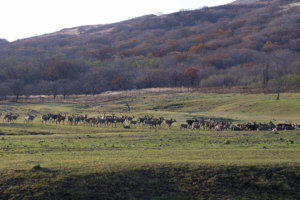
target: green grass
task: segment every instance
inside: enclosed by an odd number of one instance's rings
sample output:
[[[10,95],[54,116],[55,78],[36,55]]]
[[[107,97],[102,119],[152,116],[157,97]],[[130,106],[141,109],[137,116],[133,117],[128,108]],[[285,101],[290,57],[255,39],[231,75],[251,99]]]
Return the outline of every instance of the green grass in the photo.
[[[223,132],[209,132],[181,131],[176,128],[169,129],[165,128],[157,130],[145,128],[138,128],[128,132],[128,130],[120,128],[90,128],[65,126],[60,128],[53,125],[47,126],[43,130],[38,126],[31,126],[24,130],[24,126],[14,128],[13,131],[9,129],[3,129],[2,132],[4,140],[0,140],[0,157],[2,161],[0,169],[12,168],[19,169],[30,169],[34,163],[40,163],[47,168],[71,168],[75,166],[81,167],[89,163],[86,167],[92,166],[100,164],[106,166],[112,163],[118,166],[127,165],[125,166],[134,165],[174,163],[197,163],[213,165],[246,165],[281,164],[291,164],[300,162],[299,151],[299,131],[286,131],[275,134],[271,132],[233,132],[229,131]],[[290,141],[295,141],[292,145]],[[40,132],[41,135],[36,135]]]
[[[201,117],[228,118],[237,123],[251,121],[300,122],[300,94],[281,94],[281,100],[276,101],[274,95],[254,94],[221,94],[179,93],[177,94],[136,96],[129,99],[115,100],[90,104],[69,103],[1,104],[0,110],[21,113],[31,112],[39,115],[51,112],[58,113],[98,115],[104,112],[113,112],[118,115],[125,114],[139,116],[150,115],[176,118],[177,122],[170,128],[165,127],[156,129],[143,126],[129,129],[106,127],[89,127],[51,124],[41,125],[40,119],[36,119],[33,124],[24,124],[22,116],[17,122],[10,124],[0,122],[0,199],[209,199],[297,199],[300,195],[300,131],[280,131],[276,133],[269,131],[244,131],[240,132],[226,131],[204,131],[180,130],[178,126],[188,118]],[[124,104],[130,100],[132,111],[128,113]],[[41,169],[32,169],[37,164],[41,164]]]

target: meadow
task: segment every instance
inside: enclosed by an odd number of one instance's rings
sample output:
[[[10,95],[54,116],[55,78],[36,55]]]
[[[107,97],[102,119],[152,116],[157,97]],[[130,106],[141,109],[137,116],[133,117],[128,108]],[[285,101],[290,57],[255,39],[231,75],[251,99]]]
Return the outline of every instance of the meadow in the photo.
[[[0,199],[255,199],[300,199],[300,131],[236,131],[182,130],[178,127],[187,119],[200,118],[213,118],[230,120],[233,124],[248,122],[267,122],[271,120],[275,123],[284,122],[300,123],[300,93],[284,93],[278,102],[275,94],[209,94],[196,92],[186,93],[126,95],[113,98],[83,97],[80,101],[11,103],[3,102],[0,106],[0,112],[4,113],[11,112],[23,114],[18,120],[12,123],[4,122],[2,115],[0,126]],[[138,126],[127,129],[120,127],[92,127],[81,125],[74,126],[51,123],[41,124],[40,116],[47,113],[86,114],[93,116],[103,115],[104,111],[107,114],[143,116],[150,115],[176,119],[178,121],[171,127],[151,128],[143,126]],[[24,123],[24,116],[28,112],[39,116],[31,123]],[[88,98],[93,98],[93,102],[84,102]],[[127,105],[130,104],[130,112]]]

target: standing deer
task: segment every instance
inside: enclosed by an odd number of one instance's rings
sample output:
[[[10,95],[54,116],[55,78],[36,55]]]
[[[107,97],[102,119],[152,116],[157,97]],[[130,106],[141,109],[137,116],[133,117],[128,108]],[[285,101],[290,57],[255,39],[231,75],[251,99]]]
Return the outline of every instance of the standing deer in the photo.
[[[176,120],[171,118],[170,120],[164,120],[163,123],[169,126],[170,128],[171,126],[175,121],[176,123]]]
[[[42,115],[42,119],[41,121],[42,125],[44,122],[46,124],[49,119],[50,121],[51,114],[46,114],[48,115]]]
[[[24,122],[28,123],[29,121],[33,122],[33,120],[38,116],[36,115],[32,115],[28,114],[30,115],[25,115],[25,117]]]

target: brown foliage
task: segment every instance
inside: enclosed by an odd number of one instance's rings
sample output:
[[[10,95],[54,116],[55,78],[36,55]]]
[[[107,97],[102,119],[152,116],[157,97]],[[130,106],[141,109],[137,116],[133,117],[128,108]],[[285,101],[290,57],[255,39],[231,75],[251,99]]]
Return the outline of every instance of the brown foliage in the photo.
[[[183,79],[184,79],[187,86],[197,86],[199,81],[199,70],[197,68],[193,67],[188,67],[190,68],[185,69],[183,75]]]
[[[188,52],[191,54],[198,53],[202,51],[205,51],[206,49],[206,45],[204,44],[197,44],[195,45],[194,45],[190,48]]]

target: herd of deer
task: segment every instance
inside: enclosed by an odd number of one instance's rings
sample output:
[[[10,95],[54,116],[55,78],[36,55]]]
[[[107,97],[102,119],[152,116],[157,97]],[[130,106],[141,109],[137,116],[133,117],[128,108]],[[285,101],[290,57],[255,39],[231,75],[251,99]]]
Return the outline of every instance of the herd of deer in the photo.
[[[42,123],[52,122],[59,123],[65,123],[65,121],[70,125],[76,125],[81,124],[91,126],[111,126],[113,127],[122,126],[125,128],[129,128],[133,126],[140,125],[148,125],[151,127],[155,127],[160,126],[164,124],[170,127],[176,120],[171,119],[169,120],[162,117],[156,118],[152,116],[146,116],[137,118],[137,120],[134,120],[134,116],[123,116],[119,117],[113,114],[108,116],[104,114],[103,116],[93,117],[89,117],[86,115],[75,115],[69,116],[58,114],[59,115],[53,114],[42,115]]]
[[[193,120],[186,120],[186,124],[181,124],[180,127],[181,129],[185,129],[189,128],[194,129],[198,129],[200,130],[201,126],[204,130],[206,129],[210,129],[218,130],[218,131],[230,129],[231,123],[232,122],[226,121],[220,121],[209,119],[210,120],[199,119],[201,120],[195,119]]]
[[[152,116],[146,116],[137,118],[137,120],[134,120],[134,116],[124,116],[118,117],[114,114],[106,117],[105,112],[103,116],[93,117],[89,117],[86,115],[73,115],[69,116],[60,114],[48,114],[42,115],[41,120],[42,124],[52,123],[65,124],[65,122],[70,125],[76,125],[81,124],[91,126],[109,126],[116,127],[117,125],[126,127],[130,128],[131,126],[142,125],[147,125],[153,127],[161,126],[162,124],[166,125],[170,127],[177,120],[171,119],[164,119],[163,117],[155,118]],[[18,114],[9,113],[4,116],[3,121],[12,122],[18,119],[20,115]],[[25,115],[24,122],[28,123],[33,121],[38,115],[32,115],[28,114],[30,115]],[[0,117],[2,115],[0,112]],[[127,124],[127,126],[124,125]]]
[[[232,125],[231,122],[224,120],[218,120],[210,119],[206,120],[202,119],[198,120],[199,119],[195,119],[193,120],[186,120],[186,124],[181,124],[180,127],[181,129],[185,129],[189,128],[194,129],[199,129],[199,131],[201,127],[205,130],[213,130],[220,131],[224,130],[243,131],[261,131],[266,130],[264,131],[270,130],[268,131],[287,130],[300,130],[300,125],[298,124],[286,123],[280,123],[276,125],[272,122],[266,123],[255,123],[257,122],[242,124]]]
[[[88,115],[73,115],[69,116],[60,114],[50,114],[42,115],[41,120],[42,124],[52,123],[65,124],[65,122],[70,125],[76,125],[80,124],[88,126],[111,126],[113,127],[122,126],[125,128],[130,128],[137,125],[146,125],[150,127],[160,127],[163,125],[170,127],[177,120],[171,119],[165,119],[162,117],[158,117],[148,116],[140,117],[134,120],[135,116],[124,116],[118,117],[114,114],[107,116],[105,112],[103,116],[93,117],[88,117]],[[258,130],[256,131],[269,130],[275,131],[280,130],[300,130],[300,124],[284,123],[280,123],[276,125],[272,122],[266,123],[251,123],[232,125],[230,121],[224,120],[220,120],[210,119],[206,120],[202,119],[194,119],[192,120],[186,120],[186,123],[180,125],[180,129],[187,129],[189,128],[194,130],[197,129],[222,131],[222,130],[245,131],[251,131]],[[9,113],[4,115],[3,121],[12,122],[18,119],[20,115],[18,114]],[[32,115],[28,114],[24,118],[25,123],[33,122],[37,115]],[[0,113],[0,117],[3,115]]]
[[[137,118],[137,120],[134,120],[134,116],[123,116],[119,117],[114,114],[106,116],[104,112],[104,116],[92,117],[88,117],[88,115],[73,115],[69,116],[60,114],[48,114],[42,115],[41,120],[42,124],[52,123],[65,124],[65,122],[70,125],[76,125],[80,124],[90,126],[111,126],[113,127],[122,126],[125,128],[129,128],[133,126],[140,125],[147,125],[151,127],[155,127],[159,126],[164,125],[171,127],[176,120],[172,119],[164,119],[163,117],[155,118],[152,116],[146,116]],[[11,122],[17,119],[20,115],[12,114],[8,114],[4,116],[4,121]],[[29,122],[34,120],[38,116],[34,115],[25,115],[25,118],[24,122]]]

